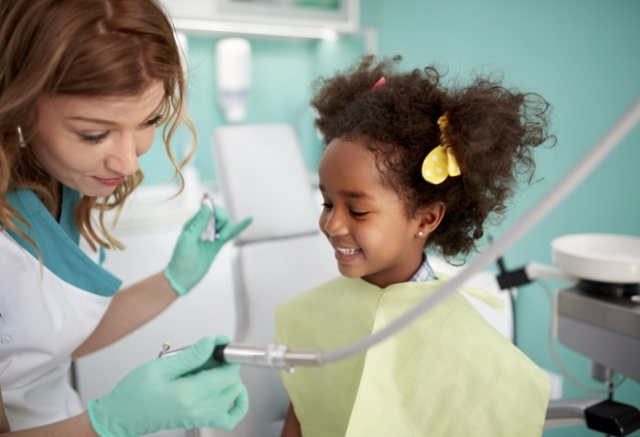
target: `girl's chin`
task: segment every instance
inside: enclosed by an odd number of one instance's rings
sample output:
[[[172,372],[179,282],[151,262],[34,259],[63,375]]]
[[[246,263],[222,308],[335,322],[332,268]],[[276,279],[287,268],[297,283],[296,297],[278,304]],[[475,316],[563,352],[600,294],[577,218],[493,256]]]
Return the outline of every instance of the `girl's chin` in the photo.
[[[346,277],[356,279],[354,278],[359,278],[363,276],[362,274],[363,272],[357,270],[352,267],[339,264],[338,265],[338,269],[341,274]]]

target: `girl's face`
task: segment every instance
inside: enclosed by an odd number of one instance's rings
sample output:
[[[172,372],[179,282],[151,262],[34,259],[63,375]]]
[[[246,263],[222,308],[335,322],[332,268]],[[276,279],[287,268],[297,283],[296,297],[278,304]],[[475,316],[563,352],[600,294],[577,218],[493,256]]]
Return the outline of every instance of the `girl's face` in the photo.
[[[340,272],[345,276],[353,278],[361,277],[368,282],[383,288],[392,284],[409,280],[421,264],[425,238],[438,224],[444,211],[440,205],[417,214],[415,218],[407,218],[404,205],[395,191],[382,185],[374,154],[359,143],[335,139],[327,147],[320,162],[319,169],[320,188],[324,202],[324,208],[319,221],[320,227],[334,248]]]
[[[159,112],[165,95],[162,81],[152,83],[142,94],[135,96],[119,96],[97,97],[58,95],[41,96],[37,102],[38,122],[34,137],[29,146],[45,170],[57,181],[88,196],[97,197],[107,197],[125,177],[133,174],[139,169],[138,158],[149,150],[153,142],[156,125],[160,122]]]

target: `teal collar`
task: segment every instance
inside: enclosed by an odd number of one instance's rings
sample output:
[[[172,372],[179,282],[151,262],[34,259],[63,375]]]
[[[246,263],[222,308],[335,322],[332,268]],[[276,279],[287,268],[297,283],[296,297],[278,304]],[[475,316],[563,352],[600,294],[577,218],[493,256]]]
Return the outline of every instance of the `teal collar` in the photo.
[[[44,266],[65,282],[92,293],[102,296],[112,296],[120,287],[122,282],[87,256],[79,247],[80,233],[75,223],[75,211],[80,198],[80,193],[63,186],[60,222],[58,223],[31,190],[21,189],[7,195],[9,201],[30,226],[26,227],[21,223],[17,223],[18,227],[35,242],[42,256]],[[34,247],[13,231],[7,230],[12,238],[33,256],[37,258],[37,253]]]

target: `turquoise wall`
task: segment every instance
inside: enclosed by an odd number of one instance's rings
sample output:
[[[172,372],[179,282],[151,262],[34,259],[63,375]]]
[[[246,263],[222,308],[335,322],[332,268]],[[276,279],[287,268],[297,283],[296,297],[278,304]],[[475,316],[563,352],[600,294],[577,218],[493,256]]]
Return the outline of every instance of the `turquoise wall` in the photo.
[[[316,135],[308,103],[311,95],[311,82],[320,75],[330,74],[348,64],[364,52],[365,42],[361,36],[344,36],[335,41],[271,38],[248,38],[252,48],[251,67],[251,83],[247,116],[241,124],[266,123],[288,123],[294,127],[299,138],[305,160],[310,170],[316,169],[319,158],[319,141]],[[216,77],[214,58],[215,46],[219,38],[212,37],[188,36],[189,69],[188,110],[198,130],[198,149],[194,162],[202,180],[211,181],[215,179],[215,171],[212,158],[211,142],[215,129],[227,124],[217,102]],[[141,158],[141,166],[145,173],[145,185],[167,182],[173,174],[173,168],[166,157],[160,136],[150,151]],[[176,143],[175,152],[181,157],[181,148]]]
[[[509,84],[542,94],[553,106],[553,129],[558,139],[557,147],[537,152],[537,168],[542,180],[518,194],[504,223],[493,231],[497,236],[519,218],[570,169],[640,95],[640,3],[636,0],[482,0],[417,1],[413,0],[361,0],[362,25],[377,28],[380,55],[402,54],[405,68],[419,67],[434,62],[448,66],[450,78],[459,75],[464,78],[475,72],[503,72]],[[504,254],[507,267],[518,267],[531,260],[551,265],[550,242],[559,235],[582,232],[606,232],[640,235],[640,202],[636,199],[640,185],[640,130],[638,126],[576,190],[530,232]],[[315,42],[296,40],[250,39],[253,51],[252,86],[246,123],[283,122],[292,124],[298,132],[307,165],[314,170],[318,160],[318,145],[308,107],[311,83],[318,75],[327,74],[348,64],[364,51],[361,37],[331,42]],[[204,181],[214,179],[210,142],[214,129],[225,124],[217,107],[213,58],[215,38],[190,37],[190,85],[189,108],[200,134],[196,165]],[[541,286],[533,284],[520,289],[516,305],[518,342],[520,348],[541,366],[562,374],[553,359],[547,341],[550,303]],[[589,360],[553,340],[560,359],[574,378],[591,387],[601,388],[589,378]],[[148,184],[165,181],[172,173],[160,147],[155,147],[142,160]],[[615,399],[640,407],[640,384],[629,379],[615,394]],[[544,437],[580,437],[602,435],[577,426],[545,431]],[[564,397],[593,396],[590,392],[564,378]],[[557,288],[564,284],[551,282],[549,286]]]
[[[379,54],[384,55],[403,54],[407,68],[435,62],[449,66],[451,76],[458,74],[465,77],[476,71],[501,71],[512,85],[541,93],[553,106],[553,128],[558,138],[557,147],[537,153],[538,172],[544,179],[517,196],[507,221],[494,232],[504,231],[557,182],[614,123],[640,94],[640,2],[633,0],[539,0],[535,1],[483,0],[414,1],[410,0],[364,0],[362,23],[379,29]],[[637,198],[640,187],[640,126],[634,130],[568,198],[504,255],[508,267],[518,267],[531,260],[551,264],[550,242],[557,236],[582,232],[604,232],[640,235],[640,203]],[[553,359],[547,343],[550,303],[540,285],[532,284],[520,289],[517,301],[517,327],[519,347],[541,366],[561,373]],[[560,359],[574,378],[590,387],[602,388],[590,380],[588,359],[553,341]],[[628,379],[616,393],[614,399],[640,407],[640,384]],[[544,431],[544,436],[580,437],[602,435],[579,426]],[[563,397],[593,396],[565,378]],[[549,283],[553,287],[561,287],[562,283]]]

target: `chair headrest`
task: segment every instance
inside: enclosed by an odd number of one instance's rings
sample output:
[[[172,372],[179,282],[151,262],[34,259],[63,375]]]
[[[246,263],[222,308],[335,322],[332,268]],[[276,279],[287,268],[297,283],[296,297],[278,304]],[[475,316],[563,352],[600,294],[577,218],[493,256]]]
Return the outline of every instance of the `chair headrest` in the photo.
[[[231,219],[238,221],[248,216],[253,216],[253,223],[236,238],[239,244],[260,240],[282,238],[318,232],[319,205],[315,205],[310,175],[303,158],[296,135],[292,127],[286,124],[261,124],[257,125],[227,126],[219,128],[215,134],[212,145],[219,184]]]

